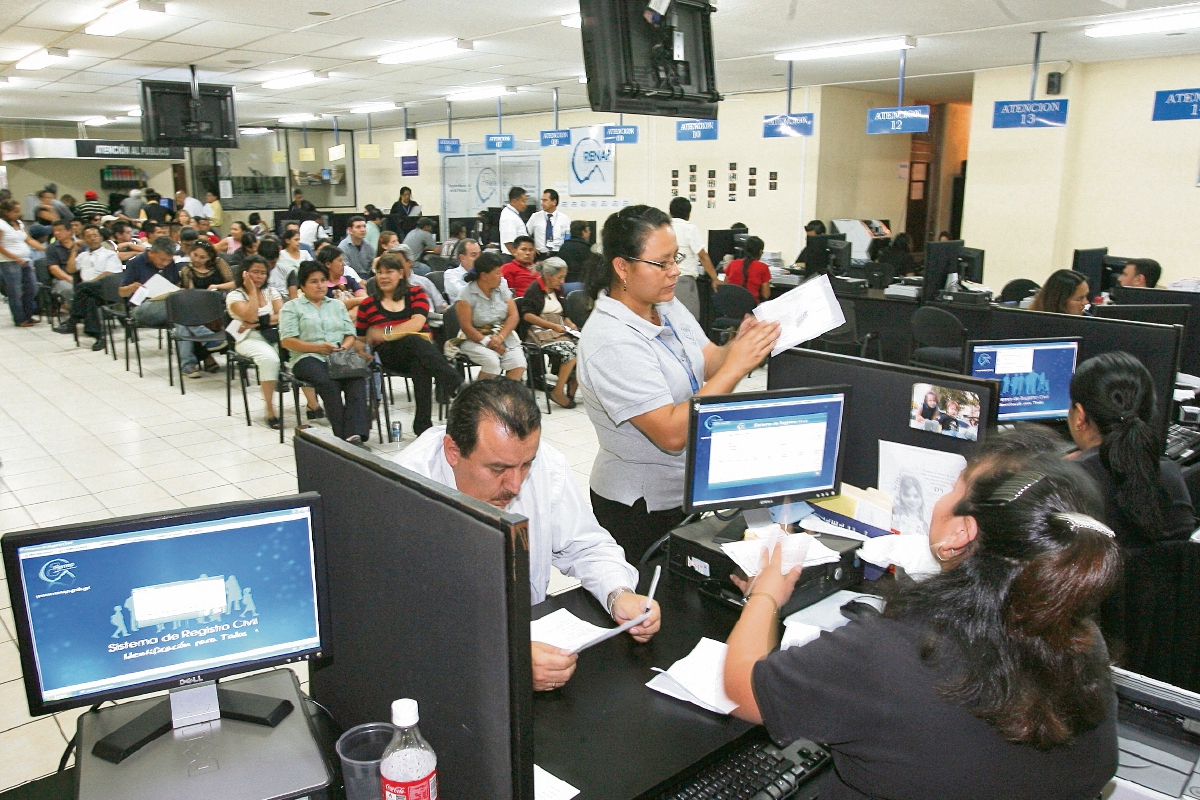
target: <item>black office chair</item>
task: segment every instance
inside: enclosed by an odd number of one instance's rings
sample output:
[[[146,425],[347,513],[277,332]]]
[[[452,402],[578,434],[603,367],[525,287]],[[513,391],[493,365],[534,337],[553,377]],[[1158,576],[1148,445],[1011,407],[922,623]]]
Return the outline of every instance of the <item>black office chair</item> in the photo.
[[[166,299],[168,360],[169,382],[173,385],[172,359],[177,356],[175,342],[200,343],[226,343],[226,332],[222,329],[202,334],[178,333],[175,326],[200,327],[215,322],[224,322],[225,304],[220,292],[194,289],[183,289],[169,294]],[[187,393],[180,363],[180,384],[181,394]]]
[[[757,303],[752,294],[742,286],[723,283],[717,287],[713,300],[715,315],[709,333],[710,339],[719,344],[724,344],[735,334],[746,315],[753,313]]]
[[[453,265],[453,261],[446,257],[435,254],[425,254],[420,260],[428,266],[431,271],[436,271],[441,272]]]
[[[563,303],[563,316],[573,322],[582,330],[594,306],[594,301],[586,291],[580,290],[574,290],[567,295]]]
[[[857,329],[856,310],[853,301],[843,298],[837,298],[846,321],[842,325],[820,336],[808,345],[813,349],[867,358],[867,351],[872,341],[876,344],[878,360],[883,361],[882,340],[876,332],[868,332],[865,336],[860,336]]]
[[[444,297],[445,293],[444,279],[445,271],[443,270],[433,270],[425,276]]]
[[[909,361],[909,365],[958,373],[962,373],[963,347],[968,333],[958,318],[946,310],[930,306],[922,306],[912,316],[910,322],[914,347]]]
[[[37,303],[40,315],[50,321],[56,326],[62,323],[61,309],[63,304],[62,297],[53,288],[53,277],[50,272],[47,263],[44,259],[38,258],[33,263],[38,284]]]
[[[233,376],[236,370],[239,377],[247,427],[252,425],[249,408],[247,388],[249,383],[249,370],[253,369],[255,373],[255,383],[262,383],[257,363],[252,359],[235,352],[233,338],[227,334],[226,365],[227,416],[232,416],[232,386]]]
[[[1004,304],[1008,303],[1017,304],[1039,291],[1041,287],[1034,281],[1027,279],[1015,279],[1010,281],[1003,287],[998,302]]]
[[[143,372],[140,354],[140,341],[138,337],[137,326],[133,319],[133,308],[126,299],[120,296],[119,290],[123,278],[122,274],[113,274],[101,279],[101,287],[104,305],[100,307],[99,312],[108,351],[116,361],[115,332],[116,326],[120,325],[125,335],[124,348],[126,372],[130,369],[129,345],[132,341],[136,355],[139,377],[143,377]]]

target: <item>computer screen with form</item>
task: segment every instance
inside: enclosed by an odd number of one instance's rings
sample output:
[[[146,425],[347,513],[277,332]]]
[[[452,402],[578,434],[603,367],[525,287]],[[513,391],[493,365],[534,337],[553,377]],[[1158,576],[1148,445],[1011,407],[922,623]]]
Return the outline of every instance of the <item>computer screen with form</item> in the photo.
[[[809,389],[694,398],[689,436],[688,491],[685,506],[691,511],[721,508],[749,508],[836,494],[839,490],[842,453],[842,423],[848,387]]]
[[[218,518],[148,523],[133,530],[97,535],[80,535],[15,547],[21,602],[14,607],[35,666],[36,693],[47,707],[66,707],[146,691],[183,676],[214,676],[321,652],[322,638],[318,619],[317,558],[312,531],[312,507],[300,504]]]
[[[1000,422],[1065,419],[1070,408],[1070,384],[1076,364],[1079,338],[988,341],[968,342],[970,373],[973,377],[1001,381],[998,418]]]

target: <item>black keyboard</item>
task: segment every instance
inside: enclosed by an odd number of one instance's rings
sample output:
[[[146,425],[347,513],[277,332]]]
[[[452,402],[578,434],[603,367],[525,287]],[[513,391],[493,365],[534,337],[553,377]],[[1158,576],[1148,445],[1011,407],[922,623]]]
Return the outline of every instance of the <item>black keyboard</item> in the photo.
[[[1185,461],[1191,458],[1200,448],[1200,432],[1176,423],[1171,423],[1168,430],[1166,450],[1167,457],[1179,461]]]
[[[682,782],[654,795],[657,800],[784,800],[798,796],[802,787],[831,763],[829,751],[807,740],[800,740],[782,749],[776,747],[761,733],[742,740]]]

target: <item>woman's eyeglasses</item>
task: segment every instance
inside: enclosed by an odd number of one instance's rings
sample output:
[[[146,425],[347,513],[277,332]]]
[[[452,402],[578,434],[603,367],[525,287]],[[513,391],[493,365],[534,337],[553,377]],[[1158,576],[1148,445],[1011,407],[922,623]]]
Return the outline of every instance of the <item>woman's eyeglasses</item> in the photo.
[[[630,261],[651,264],[663,270],[667,269],[672,265],[680,265],[685,258],[684,254],[678,252],[672,260],[661,262],[633,257],[625,257],[625,260]]]

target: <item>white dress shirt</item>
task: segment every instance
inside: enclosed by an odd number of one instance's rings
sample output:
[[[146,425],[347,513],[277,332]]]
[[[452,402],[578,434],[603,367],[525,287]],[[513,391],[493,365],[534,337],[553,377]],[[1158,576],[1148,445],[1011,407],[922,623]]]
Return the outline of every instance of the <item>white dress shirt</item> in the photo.
[[[530,471],[519,493],[505,510],[528,518],[531,603],[536,604],[545,600],[552,564],[564,573],[580,580],[585,588],[604,605],[613,590],[623,587],[636,588],[638,573],[625,559],[623,550],[599,524],[571,475],[571,469],[564,456],[542,438]],[[415,442],[391,458],[399,465],[452,488],[457,488],[454,473],[444,454],[445,426],[436,426],[426,430]]]
[[[508,252],[505,246],[512,243],[518,236],[527,235],[526,225],[521,216],[511,204],[506,204],[501,212],[499,223],[500,242],[503,255]]]
[[[679,269],[682,275],[693,277],[697,277],[705,271],[698,257],[698,253],[706,249],[706,239],[697,226],[689,221],[672,217],[671,222],[676,234],[678,249],[683,258],[679,265]]]
[[[539,253],[556,252],[561,248],[564,240],[564,234],[569,233],[571,221],[566,214],[558,210],[548,214],[542,210],[538,210],[530,219],[527,228],[529,235],[534,238],[535,248]],[[546,235],[546,220],[548,216],[552,219],[553,237],[547,242]]]
[[[466,287],[465,276],[468,270],[460,264],[444,271],[444,283],[446,299],[451,304],[455,303],[460,298]],[[501,289],[509,289],[507,280],[501,277]]]
[[[75,263],[82,282],[93,281],[104,273],[121,273],[124,269],[124,265],[115,251],[102,245],[95,250],[82,249],[76,254]]]
[[[204,206],[199,200],[194,197],[188,196],[183,204],[183,210],[188,212],[188,214],[194,218],[200,216],[206,216],[204,212]]]
[[[318,222],[314,220],[306,220],[301,223],[299,236],[302,244],[306,244],[311,247],[320,235],[320,226]]]

